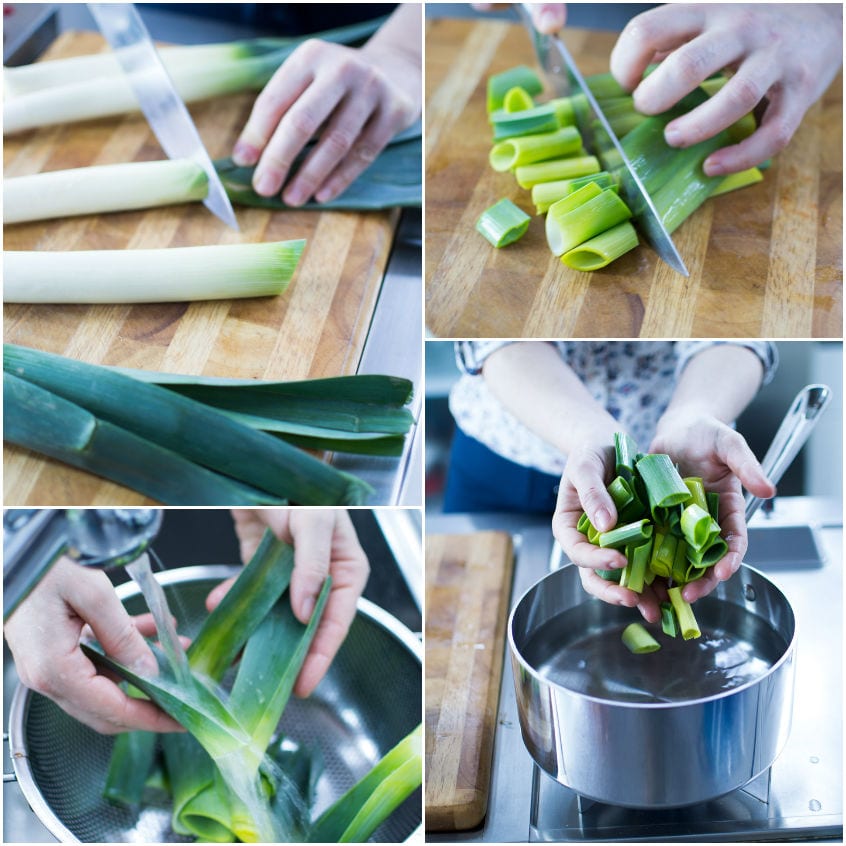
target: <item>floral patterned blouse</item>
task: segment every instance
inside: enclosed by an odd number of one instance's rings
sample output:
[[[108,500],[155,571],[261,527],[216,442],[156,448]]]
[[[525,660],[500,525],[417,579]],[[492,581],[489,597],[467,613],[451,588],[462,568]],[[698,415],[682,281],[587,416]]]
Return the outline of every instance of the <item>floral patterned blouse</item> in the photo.
[[[670,401],[678,376],[690,359],[708,347],[727,342],[717,341],[601,342],[572,341],[554,343],[564,360],[582,381],[593,396],[645,449],[653,438],[657,423]],[[456,360],[463,375],[450,391],[449,406],[457,425],[468,435],[476,439],[501,456],[522,465],[555,475],[562,474],[566,457],[535,434],[501,405],[490,391],[481,373],[484,359],[511,341],[462,341],[455,344]],[[763,384],[770,381],[777,365],[777,352],[774,344],[764,341],[731,342],[750,349],[760,358],[764,369]]]

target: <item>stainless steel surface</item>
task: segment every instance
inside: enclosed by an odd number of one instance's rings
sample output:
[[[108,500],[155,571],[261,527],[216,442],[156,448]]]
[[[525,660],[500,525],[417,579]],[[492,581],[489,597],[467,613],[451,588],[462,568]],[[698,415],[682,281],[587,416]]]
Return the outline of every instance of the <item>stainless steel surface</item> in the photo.
[[[634,659],[620,640],[623,627],[640,618],[636,611],[603,603],[584,593],[576,567],[570,564],[545,576],[514,605],[508,630],[520,722],[527,749],[541,768],[580,795],[600,802],[633,808],[669,808],[702,803],[735,790],[767,770],[783,747],[789,733],[794,677],[794,618],[787,599],[764,576],[744,566],[736,578],[720,584],[712,594],[696,603],[696,613],[703,639],[693,644],[659,634],[660,651]]]
[[[417,608],[422,611],[423,597],[422,524],[420,511],[416,509],[394,509],[380,508],[373,511],[374,516]]]
[[[843,803],[842,756],[842,503],[838,500],[787,496],[778,500],[774,514],[758,513],[753,520],[755,531],[766,532],[771,525],[782,528],[814,521],[824,558],[824,566],[792,570],[784,565],[769,575],[789,600],[797,620],[796,679],[792,729],[785,748],[772,767],[772,782],[768,805],[741,790],[707,805],[701,814],[694,808],[658,811],[629,810],[598,804],[580,814],[578,795],[535,768],[520,735],[514,687],[509,668],[503,674],[494,749],[489,811],[482,827],[470,832],[426,836],[432,842],[621,841],[669,842],[820,839],[842,841]],[[459,533],[499,528],[520,537],[511,596],[519,596],[550,569],[552,541],[548,520],[514,515],[427,515],[427,533]]]
[[[367,771],[385,752],[420,721],[422,647],[416,637],[393,617],[364,599],[359,601],[357,617],[330,671],[310,698],[290,701],[279,729],[298,743],[320,747],[325,769],[317,787],[317,814]],[[170,830],[168,804],[162,797],[149,793],[140,814],[111,806],[100,795],[113,739],[96,733],[76,722],[45,698],[19,687],[13,699],[10,716],[10,749],[21,790],[41,820],[57,839],[105,842],[157,842],[179,840]],[[210,589],[240,568],[207,566],[168,571],[159,576],[185,632],[192,632],[204,616],[204,599]],[[421,822],[421,796],[419,792],[407,800],[377,832],[373,839],[395,842],[414,835]],[[134,584],[126,583],[117,590],[133,614],[144,608]]]
[[[807,385],[798,393],[786,414],[762,462],[763,471],[774,485],[778,483],[808,438],[831,399],[831,392],[827,385]],[[764,501],[747,492],[746,499],[745,515],[747,522]]]
[[[8,509],[4,515],[4,619],[10,615],[61,554],[67,554],[85,566],[106,567],[128,563],[136,558],[145,550],[160,528],[162,515],[159,509]]]
[[[521,4],[517,9],[528,31],[541,66],[550,80],[557,96],[573,96],[578,126],[586,146],[598,156],[605,170],[614,173],[620,184],[620,194],[629,207],[642,235],[662,260],[683,276],[690,276],[687,268],[640,178],[632,166],[624,150],[566,47],[557,37],[540,34],[535,28],[525,4]]]
[[[368,482],[375,490],[372,500],[373,504],[423,506],[423,438],[419,423],[423,401],[422,378],[422,227],[420,210],[406,209],[402,213],[376,306],[357,370],[361,374],[383,373],[408,378],[413,382],[415,391],[410,408],[416,421],[406,439],[402,455],[397,458],[356,456],[337,454],[332,462],[335,467],[353,473]]]
[[[58,4],[6,3],[3,6],[3,64],[8,67],[27,64],[36,60],[43,51],[55,39],[58,27]]]
[[[142,111],[167,156],[172,159],[192,159],[204,169],[208,179],[208,193],[203,202],[208,209],[230,227],[238,231],[238,224],[230,201],[186,107],[175,88],[157,52],[145,25],[132,3],[90,3],[89,8],[104,36],[112,48],[137,98]]]

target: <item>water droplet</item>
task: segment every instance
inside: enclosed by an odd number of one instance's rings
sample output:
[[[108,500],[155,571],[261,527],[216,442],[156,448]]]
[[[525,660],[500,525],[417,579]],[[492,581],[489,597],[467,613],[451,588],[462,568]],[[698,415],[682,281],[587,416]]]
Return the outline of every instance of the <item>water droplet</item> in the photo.
[[[812,811],[817,811],[821,810],[822,805],[817,799],[813,799],[809,801],[808,807]]]
[[[750,584],[746,584],[744,587],[744,595],[747,601],[751,602],[756,600],[757,596],[754,587]]]
[[[810,760],[810,762],[814,764],[819,763],[819,757],[815,756],[811,756],[809,760]]]

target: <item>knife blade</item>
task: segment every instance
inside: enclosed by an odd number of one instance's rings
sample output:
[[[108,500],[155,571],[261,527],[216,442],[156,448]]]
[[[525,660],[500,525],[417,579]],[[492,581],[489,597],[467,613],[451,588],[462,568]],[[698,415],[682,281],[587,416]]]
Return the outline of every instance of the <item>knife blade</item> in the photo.
[[[538,60],[556,97],[569,96],[579,98],[575,110],[578,127],[588,147],[595,150],[605,169],[611,171],[619,180],[621,196],[632,211],[633,219],[647,242],[662,260],[686,278],[690,274],[670,235],[664,226],[649,195],[569,52],[561,40],[555,36],[539,34],[524,3],[516,7],[529,33]]]
[[[235,230],[239,229],[231,203],[186,106],[177,92],[160,58],[147,29],[132,3],[89,3],[89,8],[100,30],[110,45],[138,100],[141,109],[165,153],[172,159],[183,158],[192,159],[203,168],[208,178],[208,193],[203,203],[212,213]]]

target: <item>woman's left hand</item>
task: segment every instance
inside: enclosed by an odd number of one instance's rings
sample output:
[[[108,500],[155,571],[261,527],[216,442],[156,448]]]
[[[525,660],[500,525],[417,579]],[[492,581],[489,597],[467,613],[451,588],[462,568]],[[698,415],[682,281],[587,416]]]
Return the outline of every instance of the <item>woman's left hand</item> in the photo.
[[[420,8],[410,5],[401,8],[363,47],[357,49],[314,39],[305,42],[290,55],[256,99],[251,115],[234,148],[233,159],[237,165],[256,166],[252,184],[258,194],[269,197],[282,193],[282,198],[289,206],[300,206],[313,198],[322,203],[339,196],[374,160],[394,135],[414,122],[421,112],[421,66],[419,52],[419,24],[414,28],[414,16],[420,17]],[[292,176],[292,166],[307,144],[316,137],[316,142]]]

